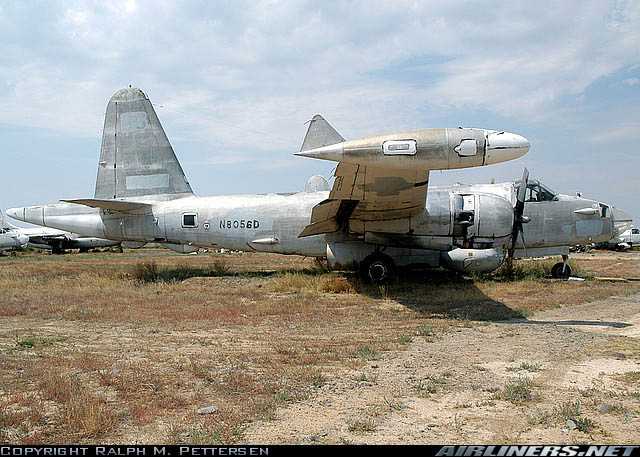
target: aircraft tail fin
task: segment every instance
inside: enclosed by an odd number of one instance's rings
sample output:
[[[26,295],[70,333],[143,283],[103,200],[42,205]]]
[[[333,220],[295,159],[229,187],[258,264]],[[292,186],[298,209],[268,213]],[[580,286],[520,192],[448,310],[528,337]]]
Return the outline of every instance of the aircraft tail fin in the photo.
[[[149,99],[140,89],[130,86],[116,92],[111,98],[107,106],[95,192],[95,199],[109,199],[133,197],[158,196],[167,199],[179,198],[193,195],[192,190],[179,163]]]
[[[309,123],[309,126],[300,151],[304,151],[343,142],[345,140],[321,115],[316,114]]]
[[[10,229],[17,228],[17,227],[8,222],[5,218],[4,215],[0,209],[0,228],[3,229]]]

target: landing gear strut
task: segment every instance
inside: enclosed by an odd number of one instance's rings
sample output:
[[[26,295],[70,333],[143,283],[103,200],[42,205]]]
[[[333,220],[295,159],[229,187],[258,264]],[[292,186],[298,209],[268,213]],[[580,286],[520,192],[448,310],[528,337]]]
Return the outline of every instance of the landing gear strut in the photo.
[[[551,274],[553,278],[560,279],[568,279],[571,274],[571,269],[567,263],[568,258],[567,254],[562,256],[563,261],[555,264],[551,270]]]

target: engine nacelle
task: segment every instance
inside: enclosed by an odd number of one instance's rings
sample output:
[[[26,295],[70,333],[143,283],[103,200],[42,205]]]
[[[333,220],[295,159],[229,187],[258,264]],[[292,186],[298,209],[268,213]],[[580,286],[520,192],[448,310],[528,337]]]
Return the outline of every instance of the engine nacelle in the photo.
[[[145,242],[125,241],[121,243],[123,247],[125,247],[131,249],[137,249],[141,248],[147,244],[146,242]]]
[[[440,263],[443,268],[464,273],[476,272],[479,273],[485,273],[490,272],[498,268],[503,262],[505,258],[505,254],[504,250],[495,248],[491,249],[463,249],[460,248],[449,251],[444,251],[440,252]]]
[[[360,242],[345,242],[341,243],[328,243],[327,248],[327,258],[330,269],[357,269],[366,258],[379,252],[393,261],[394,267],[425,267],[436,268],[440,267],[458,272],[467,273],[475,272],[482,273],[493,271],[501,266],[505,258],[505,252],[502,248],[480,249],[468,249],[458,248],[447,251],[442,251],[423,249],[389,248],[377,252],[375,246]]]
[[[185,245],[181,244],[165,243],[161,243],[161,245],[176,252],[184,254],[187,254],[195,252],[199,250],[199,247],[195,246]]]

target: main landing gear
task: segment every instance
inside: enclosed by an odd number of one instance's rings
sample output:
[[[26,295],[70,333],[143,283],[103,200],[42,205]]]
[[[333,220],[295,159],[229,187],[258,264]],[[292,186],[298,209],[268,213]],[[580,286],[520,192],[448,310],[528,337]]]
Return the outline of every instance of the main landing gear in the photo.
[[[368,256],[361,262],[360,266],[361,274],[363,278],[375,283],[382,283],[388,281],[394,273],[395,265],[393,261],[389,256],[380,253],[376,253]]]
[[[568,279],[571,275],[571,269],[567,263],[568,255],[562,255],[563,262],[555,263],[551,270],[551,274],[553,278],[560,279]]]

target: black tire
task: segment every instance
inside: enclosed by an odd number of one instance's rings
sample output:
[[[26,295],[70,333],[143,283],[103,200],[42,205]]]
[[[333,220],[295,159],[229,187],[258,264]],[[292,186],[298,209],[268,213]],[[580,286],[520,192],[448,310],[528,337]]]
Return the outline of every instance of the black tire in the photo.
[[[560,279],[567,279],[570,277],[571,273],[571,268],[567,264],[565,268],[565,264],[562,262],[559,262],[554,265],[551,270],[551,274],[553,278]]]
[[[388,281],[393,276],[395,268],[393,260],[388,256],[381,254],[372,254],[364,259],[361,263],[360,268],[362,277],[367,280],[376,283],[382,283]]]
[[[64,250],[63,249],[62,242],[57,242],[53,244],[52,245],[52,254],[56,255],[60,255],[63,254]]]

